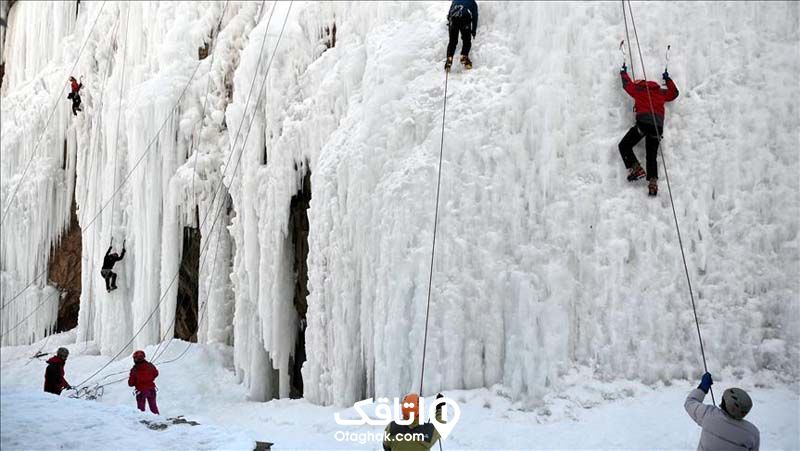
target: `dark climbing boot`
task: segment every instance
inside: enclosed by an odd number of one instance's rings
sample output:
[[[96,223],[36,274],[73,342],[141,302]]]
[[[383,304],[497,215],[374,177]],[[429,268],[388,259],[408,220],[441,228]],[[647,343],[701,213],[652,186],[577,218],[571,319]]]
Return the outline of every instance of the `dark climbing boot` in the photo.
[[[461,57],[460,61],[462,64],[467,70],[472,69],[472,63],[468,56],[464,55],[461,55]]]
[[[649,180],[648,189],[648,194],[651,196],[656,196],[658,192],[658,189],[657,178],[652,178]]]
[[[646,173],[639,163],[637,161],[629,170],[629,174],[626,179],[630,182],[638,180],[645,177]]]
[[[447,71],[449,72],[452,66],[453,58],[454,57],[447,57],[447,59],[444,67],[445,71]]]

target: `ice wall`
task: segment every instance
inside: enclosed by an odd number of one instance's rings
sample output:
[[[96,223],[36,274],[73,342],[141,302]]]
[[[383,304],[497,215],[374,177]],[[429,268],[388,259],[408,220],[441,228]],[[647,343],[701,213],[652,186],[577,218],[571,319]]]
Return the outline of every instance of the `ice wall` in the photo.
[[[235,369],[255,400],[289,395],[289,366],[300,321],[293,304],[295,274],[288,217],[291,199],[311,170],[309,288],[304,376],[305,396],[316,403],[344,405],[371,395],[397,395],[419,386],[443,96],[446,3],[191,2],[115,3],[78,10],[75,30],[60,53],[29,63],[18,54],[6,66],[35,77],[2,94],[3,207],[33,148],[32,142],[76,55],[76,43],[90,37],[78,68],[85,77],[84,113],[74,120],[60,107],[33,164],[42,187],[27,178],[14,200],[3,235],[3,302],[44,267],[49,247],[65,224],[73,187],[69,170],[59,169],[65,137],[76,180],[74,186],[85,243],[79,339],[96,339],[104,355],[157,342],[172,336],[183,226],[201,228],[199,341],[233,344]],[[577,367],[589,367],[601,379],[632,378],[653,382],[699,376],[702,364],[662,167],[660,196],[648,199],[643,185],[627,183],[616,145],[634,120],[617,75],[624,29],[620,5],[613,3],[483,3],[470,73],[456,66],[449,80],[441,195],[424,392],[502,384],[514,398],[535,404],[545,392],[563,389],[562,376]],[[658,80],[666,44],[672,44],[670,70],[682,94],[668,109],[664,148],[710,367],[726,374],[743,371],[797,380],[799,368],[798,145],[796,110],[800,7],[795,3],[694,3],[633,3],[648,74]],[[111,239],[127,239],[128,256],[117,265],[120,289],[107,295],[96,268]],[[3,332],[36,307],[37,293],[2,310]],[[4,334],[3,343],[27,342],[54,318],[43,310],[24,334]],[[337,26],[336,46],[327,49],[325,27]],[[199,62],[196,49],[211,41],[210,56]],[[98,34],[87,35],[96,16]]]

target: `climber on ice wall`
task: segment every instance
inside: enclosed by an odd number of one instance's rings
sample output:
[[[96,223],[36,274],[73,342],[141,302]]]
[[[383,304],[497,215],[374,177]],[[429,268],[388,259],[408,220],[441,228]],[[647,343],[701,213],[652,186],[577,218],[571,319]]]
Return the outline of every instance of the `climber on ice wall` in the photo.
[[[447,49],[447,57],[445,67],[446,72],[450,70],[460,34],[462,39],[461,62],[466,69],[472,69],[472,64],[469,55],[471,47],[471,39],[475,37],[477,28],[478,18],[478,7],[475,0],[454,0],[451,5],[448,14],[448,21],[449,41]]]
[[[730,388],[725,391],[719,408],[712,405],[704,405],[703,401],[713,382],[711,374],[705,373],[698,387],[690,392],[685,401],[685,409],[689,415],[702,429],[698,451],[707,450],[738,450],[759,451],[760,434],[758,428],[751,423],[743,419],[748,413],[752,407],[752,400],[744,390],[737,388]]]
[[[663,136],[663,129],[665,114],[664,103],[673,101],[678,97],[679,91],[666,70],[662,76],[668,89],[663,90],[657,82],[644,80],[632,81],[627,72],[627,66],[623,63],[620,73],[623,88],[635,101],[636,124],[628,131],[619,144],[619,150],[624,163],[629,172],[628,181],[635,181],[647,175],[649,195],[653,196],[657,195],[657,184],[658,176],[657,153],[659,145],[659,137]],[[646,141],[646,172],[641,166],[632,149],[643,137]]]
[[[81,104],[81,100],[79,92],[82,87],[82,83],[79,83],[72,75],[69,79],[71,86],[71,91],[68,95],[67,98],[72,100],[72,109],[73,115],[77,116],[77,111],[82,111]]]
[[[111,252],[113,247],[113,239],[112,241],[112,245],[110,245],[105,255],[102,265],[101,274],[105,281],[107,291],[109,292],[117,289],[116,280],[117,274],[112,271],[112,269],[115,263],[123,259],[126,251],[125,248],[125,241],[123,241],[123,246],[121,254],[113,253]]]

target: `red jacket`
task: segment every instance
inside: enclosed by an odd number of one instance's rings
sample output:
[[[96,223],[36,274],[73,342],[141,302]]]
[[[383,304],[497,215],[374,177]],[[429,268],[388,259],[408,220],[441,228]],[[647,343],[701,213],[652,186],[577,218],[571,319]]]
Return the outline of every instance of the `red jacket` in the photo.
[[[55,356],[47,360],[48,365],[45,372],[44,391],[50,393],[60,395],[63,389],[67,388],[70,386],[64,377],[65,372],[64,370],[65,360],[57,356]]]
[[[663,91],[657,82],[651,81],[639,80],[632,82],[627,72],[621,72],[623,89],[635,100],[635,107],[636,117],[637,121],[641,121],[659,126],[663,126],[665,114],[664,103],[672,101],[677,98],[679,93],[677,87],[671,79],[666,79],[667,89]]]
[[[73,93],[77,93],[80,89],[82,86],[82,82],[80,85],[77,81],[73,80],[71,82],[71,89]]]
[[[143,360],[142,362],[136,363],[130,371],[128,382],[128,386],[135,387],[137,391],[151,390],[156,387],[154,380],[158,377],[159,373],[156,367],[151,363]]]

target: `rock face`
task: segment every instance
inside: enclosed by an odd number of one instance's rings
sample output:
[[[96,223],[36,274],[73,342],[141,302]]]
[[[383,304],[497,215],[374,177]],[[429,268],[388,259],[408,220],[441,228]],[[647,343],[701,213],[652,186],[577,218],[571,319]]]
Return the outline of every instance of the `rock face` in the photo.
[[[198,228],[185,227],[183,235],[183,249],[180,270],[177,306],[176,305],[175,337],[185,340],[195,342],[197,341],[198,310],[198,278],[200,254],[200,232]]]
[[[307,301],[308,291],[308,265],[307,261],[309,250],[308,240],[309,230],[308,210],[310,206],[311,194],[311,186],[310,182],[311,174],[310,170],[304,175],[302,188],[292,197],[290,208],[289,228],[294,252],[295,293],[293,302],[298,314],[299,324],[295,349],[291,362],[292,371],[291,380],[291,397],[303,397],[303,383],[301,371],[302,366],[306,359],[305,344],[306,315],[308,308]]]
[[[81,274],[82,236],[76,213],[76,206],[74,199],[71,208],[69,228],[62,237],[57,247],[51,251],[48,267],[48,279],[50,284],[55,286],[61,291],[56,328],[57,333],[77,327],[81,288]]]

